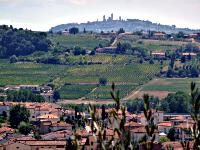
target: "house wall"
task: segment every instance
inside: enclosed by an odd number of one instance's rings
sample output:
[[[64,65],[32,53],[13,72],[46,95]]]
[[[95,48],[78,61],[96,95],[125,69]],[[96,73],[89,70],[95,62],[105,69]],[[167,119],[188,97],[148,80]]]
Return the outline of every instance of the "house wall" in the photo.
[[[31,147],[27,145],[17,142],[16,143],[10,144],[5,147],[5,150],[31,150]]]
[[[162,126],[158,126],[158,130],[160,133],[163,132],[166,134],[168,134],[170,129],[172,128],[170,127]]]

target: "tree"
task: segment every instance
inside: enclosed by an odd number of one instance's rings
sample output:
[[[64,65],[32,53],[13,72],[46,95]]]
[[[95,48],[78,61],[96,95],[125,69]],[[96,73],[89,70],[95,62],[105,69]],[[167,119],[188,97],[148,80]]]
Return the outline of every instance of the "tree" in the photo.
[[[53,95],[53,99],[57,101],[59,98],[60,100],[60,95],[59,91],[54,91]]]
[[[189,106],[189,95],[183,92],[178,92],[174,94],[169,94],[165,99],[161,101],[161,105],[160,108],[165,111],[169,113],[188,113],[190,109]]]
[[[140,58],[139,63],[142,64],[143,64],[144,61],[143,58]]]
[[[154,62],[152,58],[149,62],[149,64],[154,64]]]
[[[24,122],[20,122],[20,124],[18,128],[20,133],[26,135],[27,135],[31,132],[32,128],[31,124]]]
[[[42,96],[38,94],[36,94],[28,90],[20,90],[18,91],[7,91],[7,99],[8,101],[19,102],[37,102],[41,103],[39,102],[43,102],[45,101],[43,96]]]
[[[174,68],[175,60],[175,56],[172,56],[170,62],[169,66],[173,69]]]
[[[185,56],[182,56],[181,59],[181,63],[185,63],[186,61],[186,60]]]
[[[69,150],[74,150],[78,149],[78,147],[77,142],[73,140],[70,138],[69,138],[66,143],[66,148],[64,149]]]
[[[19,56],[23,56],[31,54],[36,51],[48,51],[51,45],[51,41],[47,39],[47,33],[43,32],[33,32],[29,30],[17,29],[13,29],[13,27],[9,27],[5,28],[3,27],[1,30],[0,37],[1,35],[0,42],[1,47],[0,50],[0,57],[7,58],[11,57],[13,55]],[[1,25],[0,27],[1,29]]]
[[[117,45],[116,52],[117,54],[121,54],[125,53],[126,50],[124,46],[119,42]]]
[[[160,137],[160,142],[162,143],[169,142],[171,140],[169,138],[164,136],[165,137]]]
[[[71,34],[75,34],[74,35],[78,33],[79,33],[79,29],[77,27],[73,27],[69,29],[69,33]]]
[[[75,47],[74,48],[74,52],[73,52],[75,56],[82,55],[86,55],[86,50],[81,48],[77,46]]]
[[[17,128],[19,126],[20,122],[24,121],[25,122],[27,123],[29,121],[30,113],[25,107],[18,104],[18,105],[13,106],[10,111],[9,120],[10,124],[12,128]]]
[[[93,56],[94,54],[95,56],[95,50],[92,50],[89,55]]]
[[[102,85],[106,85],[107,83],[107,79],[105,78],[100,78],[99,80],[99,84]]]
[[[184,33],[182,32],[178,32],[176,36],[178,37],[176,38],[184,38]]]
[[[120,28],[117,33],[120,34],[121,33],[125,33],[125,30],[122,28]]]
[[[197,68],[192,67],[191,70],[191,77],[199,77],[199,72]]]
[[[83,33],[86,33],[87,32],[85,28],[84,27]]]
[[[102,120],[105,120],[106,118],[106,114],[105,107],[106,106],[102,105]]]
[[[167,133],[167,137],[168,139],[169,137],[170,141],[175,141],[175,129],[173,128],[172,127],[169,131],[168,135]]]
[[[9,60],[11,62],[9,63],[14,63],[18,62],[18,57],[17,59],[16,55],[12,55]]]
[[[3,111],[2,114],[3,118],[7,119],[7,115],[6,111]]]
[[[190,113],[192,118],[194,122],[192,129],[192,133],[193,143],[194,143],[193,145],[193,149],[195,150],[199,150],[200,148],[200,96],[199,89],[197,88],[195,83],[193,81],[191,84],[191,96],[190,103],[192,107],[191,111]]]
[[[5,97],[1,96],[0,97],[0,102],[3,102],[5,99]]]

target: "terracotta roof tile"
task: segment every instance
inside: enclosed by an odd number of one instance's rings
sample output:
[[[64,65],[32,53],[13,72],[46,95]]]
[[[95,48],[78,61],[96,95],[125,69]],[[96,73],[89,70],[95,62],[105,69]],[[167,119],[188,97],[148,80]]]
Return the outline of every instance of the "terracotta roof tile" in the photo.
[[[44,114],[46,115],[41,115],[36,118],[40,119],[56,119],[60,118],[56,115],[50,114]]]
[[[14,129],[7,127],[1,127],[0,129],[0,133],[10,132],[14,133],[16,131]]]
[[[34,146],[55,146],[62,145],[66,145],[66,141],[38,141],[32,140],[34,141],[20,141],[18,142],[23,143],[27,145]]]
[[[159,122],[158,126],[171,127],[172,127],[172,122],[168,121],[165,121],[160,123]]]

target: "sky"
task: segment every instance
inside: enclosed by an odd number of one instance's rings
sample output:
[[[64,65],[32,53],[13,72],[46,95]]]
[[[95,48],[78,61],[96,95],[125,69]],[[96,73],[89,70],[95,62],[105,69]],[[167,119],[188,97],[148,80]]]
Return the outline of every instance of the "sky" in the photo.
[[[52,27],[61,24],[72,23],[78,23],[90,21],[102,20],[103,16],[109,17],[112,12],[114,15],[114,19],[118,19],[120,15],[124,19],[136,19],[147,20],[151,21],[155,23],[159,23],[169,25],[175,25],[182,28],[186,27],[194,29],[200,29],[200,0],[0,0],[0,24],[14,25],[14,27],[20,28],[20,27],[29,29],[37,31],[48,31]]]

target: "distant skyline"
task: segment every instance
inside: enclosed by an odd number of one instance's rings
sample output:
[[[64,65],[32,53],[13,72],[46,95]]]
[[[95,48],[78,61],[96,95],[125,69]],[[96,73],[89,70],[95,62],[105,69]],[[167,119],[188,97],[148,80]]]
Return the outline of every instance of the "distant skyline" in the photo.
[[[73,23],[81,23],[89,21],[103,20],[103,14],[108,18],[113,12],[114,16],[114,19],[119,19],[119,15],[124,19],[133,19],[148,20],[157,23],[169,25],[175,25],[182,28],[200,29],[200,0],[0,0],[0,24],[4,24],[11,25],[18,28],[20,27],[38,31],[48,31],[52,27],[60,24]]]

